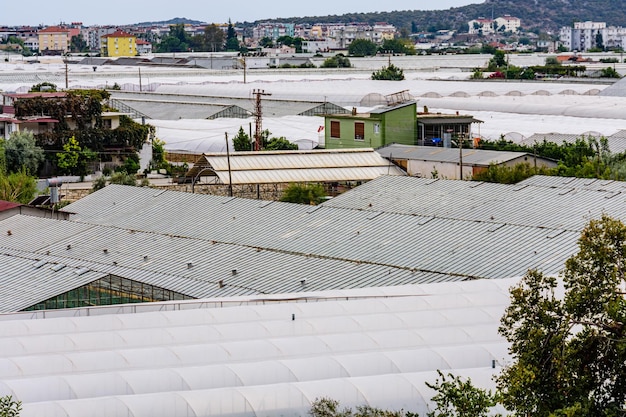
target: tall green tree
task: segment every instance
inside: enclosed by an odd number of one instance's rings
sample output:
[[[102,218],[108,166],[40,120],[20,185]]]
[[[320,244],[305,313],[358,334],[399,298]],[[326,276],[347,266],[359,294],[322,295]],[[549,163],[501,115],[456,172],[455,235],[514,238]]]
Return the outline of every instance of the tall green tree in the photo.
[[[43,148],[37,146],[35,136],[30,132],[22,132],[18,131],[11,134],[9,139],[4,144],[6,167],[7,173],[18,172],[22,170],[31,175],[36,175],[42,162],[44,161],[45,157]]]
[[[224,50],[225,39],[224,32],[221,28],[214,24],[206,26],[204,30],[203,36],[203,40],[204,50],[210,52],[218,52]]]
[[[503,403],[516,416],[615,416],[624,415],[626,400],[626,302],[624,289],[626,285],[624,270],[626,263],[626,226],[620,221],[604,215],[598,219],[591,220],[582,232],[578,242],[578,252],[566,261],[562,276],[563,288],[557,277],[546,276],[536,271],[529,271],[519,284],[511,290],[511,303],[502,319],[499,331],[511,344],[510,350],[514,361],[505,368],[497,380]]]
[[[168,35],[164,37],[158,45],[157,51],[162,53],[171,52],[187,52],[190,48],[191,40],[191,36],[185,31],[185,27],[183,23],[170,26],[170,30]]]
[[[280,201],[302,204],[315,205],[322,202],[326,194],[323,186],[319,184],[296,184],[290,184],[284,191]]]
[[[400,81],[405,79],[402,69],[398,67],[393,64],[389,64],[388,66],[376,71],[372,73],[371,78],[373,80],[383,80]]]
[[[229,18],[226,36],[226,50],[231,51],[238,51],[240,46],[239,43],[235,29],[230,19]]]
[[[431,399],[436,405],[435,409],[427,414],[427,417],[486,417],[491,415],[492,409],[498,402],[498,396],[490,391],[475,387],[469,378],[464,380],[449,373],[446,375],[438,371],[439,378],[433,383],[425,383],[428,387],[436,391],[435,396]]]
[[[244,130],[241,126],[238,132],[233,138],[233,146],[236,151],[251,151],[251,142],[250,137]]]

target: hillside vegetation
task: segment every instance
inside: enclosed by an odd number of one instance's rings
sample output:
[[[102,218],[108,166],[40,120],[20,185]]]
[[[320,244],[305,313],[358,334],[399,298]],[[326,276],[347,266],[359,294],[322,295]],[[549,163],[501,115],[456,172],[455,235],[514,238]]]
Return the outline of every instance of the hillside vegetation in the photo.
[[[341,15],[298,17],[276,19],[271,21],[280,22],[305,23],[364,22],[372,24],[379,22],[386,22],[395,26],[400,29],[405,29],[409,31],[429,31],[443,29],[453,29],[467,31],[467,21],[481,17],[498,17],[507,14],[520,18],[524,29],[536,29],[555,32],[562,26],[570,26],[576,21],[604,21],[610,26],[626,26],[626,0],[528,0],[524,1],[514,0],[486,0],[485,2],[444,10],[411,10],[369,13],[353,13]]]

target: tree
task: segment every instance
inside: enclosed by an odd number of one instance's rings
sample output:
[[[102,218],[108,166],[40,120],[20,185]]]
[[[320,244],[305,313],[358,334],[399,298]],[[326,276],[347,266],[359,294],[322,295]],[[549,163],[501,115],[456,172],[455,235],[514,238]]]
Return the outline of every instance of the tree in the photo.
[[[298,145],[290,142],[284,137],[276,137],[272,138],[264,144],[264,149],[262,149],[266,151],[283,150],[298,150]]]
[[[11,395],[10,395],[0,397],[0,417],[18,417],[22,408],[22,402],[14,400]]]
[[[326,194],[323,186],[319,184],[290,184],[284,191],[280,201],[302,204],[316,205],[322,202]]]
[[[251,143],[250,136],[245,133],[244,129],[240,125],[240,128],[236,136],[233,137],[233,146],[236,151],[251,151]]]
[[[500,50],[496,50],[493,56],[490,60],[488,64],[488,68],[490,71],[494,71],[496,69],[505,67],[507,63],[506,60],[506,56],[504,52]]]
[[[4,146],[6,166],[6,171],[10,173],[23,170],[30,175],[36,175],[42,162],[45,158],[43,149],[36,145],[36,139],[32,133],[27,131],[23,132],[18,131],[11,134],[9,140],[5,141]]]
[[[162,39],[157,48],[157,52],[187,52],[190,48],[191,37],[185,30],[184,23],[179,23],[181,24],[171,25],[169,34]]]
[[[266,37],[261,38],[259,41],[259,46],[261,46],[263,48],[272,48],[274,47],[274,43],[272,39],[272,38],[266,36]]]
[[[87,163],[96,157],[95,153],[86,148],[82,148],[74,136],[71,136],[63,146],[63,151],[58,153],[57,154],[57,165],[60,171],[64,174],[85,176],[87,173]]]
[[[234,28],[230,19],[229,18],[226,39],[226,50],[231,51],[235,51],[239,50],[239,41],[237,37],[236,32]]]
[[[325,59],[321,66],[323,68],[347,68],[351,67],[351,63],[350,63],[349,59],[342,54],[338,54],[334,56],[326,59]]]
[[[33,198],[37,190],[36,178],[27,174],[24,170],[8,174],[4,173],[0,173],[0,200],[10,201],[25,204],[29,203]]]
[[[502,318],[499,331],[511,344],[510,351],[513,356],[513,363],[505,368],[497,380],[504,406],[518,416],[532,415],[539,417],[575,415],[596,416],[614,416],[623,415],[626,396],[626,310],[624,266],[626,259],[626,226],[620,221],[603,214],[600,219],[591,220],[583,230],[578,242],[578,253],[567,260],[562,275],[562,287],[557,277],[546,276],[537,271],[529,271],[518,285],[511,290],[511,303]]]
[[[399,81],[405,79],[403,72],[403,70],[393,64],[389,64],[388,66],[381,69],[372,73],[371,78],[373,80],[386,80]]]
[[[216,25],[212,24],[205,27],[202,39],[203,50],[211,52],[218,52],[223,50],[225,40],[224,39],[224,34],[223,30]]]
[[[398,54],[415,55],[416,51],[412,43],[405,39],[397,39],[385,39],[382,44],[379,48],[379,52],[383,53],[394,54]]]
[[[73,52],[84,52],[88,50],[88,48],[87,44],[82,35],[83,34],[79,34],[71,37],[70,44],[70,51]]]
[[[600,75],[603,78],[621,78],[621,75],[612,67],[606,67],[601,70]]]
[[[57,85],[53,83],[49,82],[43,82],[32,86],[29,90],[29,92],[56,92],[57,90]]]
[[[372,41],[368,39],[356,39],[350,43],[348,50],[349,55],[354,56],[374,56],[378,49],[377,45]]]
[[[437,392],[435,396],[431,399],[436,405],[436,409],[427,414],[428,417],[485,417],[489,415],[492,408],[497,404],[498,400],[497,395],[488,390],[484,390],[473,386],[471,379],[463,380],[459,377],[448,373],[447,376],[438,370],[439,378],[432,384],[427,382],[426,385]]]

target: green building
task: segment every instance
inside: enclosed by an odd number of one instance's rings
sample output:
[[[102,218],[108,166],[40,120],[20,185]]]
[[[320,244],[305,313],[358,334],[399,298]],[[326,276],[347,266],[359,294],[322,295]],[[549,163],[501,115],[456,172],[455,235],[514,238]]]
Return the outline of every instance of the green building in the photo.
[[[393,143],[409,145],[416,145],[417,135],[417,114],[415,101],[406,102],[373,110],[368,113],[357,113],[355,108],[351,114],[331,114],[325,116],[325,148],[329,149],[350,148],[379,148]]]

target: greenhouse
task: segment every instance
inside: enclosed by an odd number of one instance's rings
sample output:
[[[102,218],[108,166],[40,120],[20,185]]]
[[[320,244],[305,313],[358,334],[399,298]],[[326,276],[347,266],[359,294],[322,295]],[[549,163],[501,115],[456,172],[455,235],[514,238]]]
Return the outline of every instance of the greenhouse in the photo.
[[[304,416],[317,398],[330,397],[347,406],[369,405],[375,407],[425,413],[433,393],[424,383],[435,379],[437,369],[471,377],[478,386],[493,387],[491,377],[508,359],[507,344],[497,333],[497,324],[508,299],[508,289],[516,280],[481,281],[307,293],[295,301],[290,295],[275,295],[270,299],[258,297],[240,297],[224,304],[211,304],[209,300],[191,300],[152,304],[163,310],[122,314],[94,307],[88,317],[77,317],[74,310],[66,310],[55,318],[32,320],[26,314],[0,316],[0,395],[12,395],[23,402],[22,417],[45,416],[87,417],[92,416],[130,416],[161,417],[226,415],[251,417],[289,415]]]

